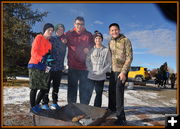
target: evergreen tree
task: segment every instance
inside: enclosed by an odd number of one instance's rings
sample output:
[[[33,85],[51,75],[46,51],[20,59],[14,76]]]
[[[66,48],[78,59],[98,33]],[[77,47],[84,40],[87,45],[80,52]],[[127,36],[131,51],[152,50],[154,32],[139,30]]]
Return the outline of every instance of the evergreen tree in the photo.
[[[31,43],[36,33],[32,32],[32,26],[37,22],[41,22],[43,17],[47,16],[48,12],[40,12],[37,10],[33,11],[31,8],[32,4],[28,3],[3,3],[3,64],[4,62],[3,67],[4,75],[11,76],[13,75],[24,74],[28,75],[27,66],[28,62],[30,58]]]

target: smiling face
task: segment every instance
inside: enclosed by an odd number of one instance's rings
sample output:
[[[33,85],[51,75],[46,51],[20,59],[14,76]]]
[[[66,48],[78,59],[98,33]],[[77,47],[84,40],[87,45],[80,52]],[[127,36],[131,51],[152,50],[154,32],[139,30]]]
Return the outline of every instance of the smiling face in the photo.
[[[74,24],[75,27],[77,32],[82,32],[82,31],[84,27],[84,21],[78,20],[76,20]]]
[[[63,35],[64,33],[64,28],[62,27],[58,27],[57,32],[56,30],[56,35],[59,36]]]
[[[120,33],[120,29],[116,26],[111,26],[109,30],[109,34],[114,38],[117,38],[118,37]]]
[[[102,45],[102,38],[100,36],[96,36],[94,40],[95,40],[95,44],[98,45]]]

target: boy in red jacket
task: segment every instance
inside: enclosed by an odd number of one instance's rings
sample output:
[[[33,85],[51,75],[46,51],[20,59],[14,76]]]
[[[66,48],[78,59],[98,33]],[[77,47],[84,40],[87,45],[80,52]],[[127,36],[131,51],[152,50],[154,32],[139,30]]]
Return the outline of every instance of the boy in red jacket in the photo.
[[[29,73],[30,83],[30,101],[31,109],[30,111],[34,113],[37,113],[42,110],[41,109],[39,104],[45,94],[48,93],[48,82],[49,74],[47,70],[46,72],[46,68],[50,68],[49,66],[51,65],[48,65],[52,63],[48,62],[53,60],[47,58],[51,55],[49,55],[49,51],[51,51],[52,47],[52,46],[49,40],[54,30],[54,26],[52,24],[48,23],[44,25],[43,31],[43,35],[41,34],[37,35],[34,40],[32,44],[31,52],[31,56],[30,60],[28,64]],[[41,90],[40,91],[36,98],[37,90]]]

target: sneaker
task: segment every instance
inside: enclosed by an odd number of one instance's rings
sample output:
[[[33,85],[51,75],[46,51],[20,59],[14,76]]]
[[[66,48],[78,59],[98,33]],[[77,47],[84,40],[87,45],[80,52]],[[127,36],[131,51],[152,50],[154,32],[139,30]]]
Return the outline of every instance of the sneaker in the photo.
[[[32,112],[36,114],[37,114],[42,110],[40,106],[41,105],[36,105],[30,109],[30,112]]]
[[[55,109],[56,110],[62,108],[57,104],[51,104],[51,109]]]
[[[47,104],[43,105],[40,107],[45,110],[50,110],[49,105]]]

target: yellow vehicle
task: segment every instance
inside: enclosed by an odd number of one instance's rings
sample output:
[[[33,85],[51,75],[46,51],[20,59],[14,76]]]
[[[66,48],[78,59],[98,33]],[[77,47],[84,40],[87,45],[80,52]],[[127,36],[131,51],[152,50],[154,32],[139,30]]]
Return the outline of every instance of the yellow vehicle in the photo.
[[[147,68],[139,66],[133,66],[135,67],[131,67],[129,72],[128,75],[128,80],[131,80],[139,82],[143,82],[149,80],[151,78],[149,72],[148,74]]]

